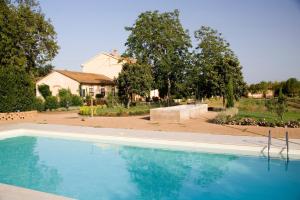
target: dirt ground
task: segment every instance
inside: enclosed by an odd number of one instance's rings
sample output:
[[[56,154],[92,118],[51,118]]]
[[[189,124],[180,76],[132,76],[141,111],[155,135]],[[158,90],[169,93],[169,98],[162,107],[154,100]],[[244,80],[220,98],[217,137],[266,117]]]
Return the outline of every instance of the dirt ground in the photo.
[[[140,116],[120,117],[84,117],[79,115],[73,111],[69,112],[53,112],[39,113],[34,117],[30,119],[26,119],[14,121],[0,121],[0,126],[4,124],[13,123],[18,123],[27,122],[45,124],[58,124],[71,125],[84,126],[112,128],[121,128],[143,130],[166,131],[189,132],[205,133],[218,134],[237,135],[260,136],[266,136],[270,129],[272,133],[272,137],[280,138],[281,137],[285,137],[285,131],[289,131],[289,138],[300,138],[300,128],[284,128],[276,127],[276,128],[252,126],[221,125],[213,124],[209,123],[208,120],[216,116],[216,112],[209,112],[205,114],[201,118],[197,119],[193,119],[178,123],[158,122],[151,122],[149,115]]]

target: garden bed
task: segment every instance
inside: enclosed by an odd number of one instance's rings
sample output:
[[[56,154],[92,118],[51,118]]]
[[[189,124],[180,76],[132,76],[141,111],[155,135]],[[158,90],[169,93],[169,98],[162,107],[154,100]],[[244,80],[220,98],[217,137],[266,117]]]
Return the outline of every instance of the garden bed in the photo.
[[[293,105],[293,106],[288,105],[287,110],[283,115],[282,121],[274,112],[269,112],[265,105],[266,101],[265,99],[255,99],[243,98],[237,103],[238,113],[230,116],[224,112],[220,112],[219,115],[214,119],[210,121],[217,124],[241,125],[263,126],[266,127],[281,127],[300,128],[300,109]],[[291,99],[290,97],[289,101],[295,102],[296,105],[295,99]],[[216,100],[214,100],[213,104],[216,104]]]
[[[109,116],[113,117],[122,116],[126,116],[143,115],[148,114],[150,113],[150,109],[153,108],[160,107],[157,105],[142,105],[132,106],[129,108],[128,109],[121,106],[113,107],[108,107],[105,105],[99,105],[93,107],[93,115],[96,116]],[[92,107],[90,106],[82,106],[81,108],[80,106],[79,114],[82,115],[89,116],[91,115]]]

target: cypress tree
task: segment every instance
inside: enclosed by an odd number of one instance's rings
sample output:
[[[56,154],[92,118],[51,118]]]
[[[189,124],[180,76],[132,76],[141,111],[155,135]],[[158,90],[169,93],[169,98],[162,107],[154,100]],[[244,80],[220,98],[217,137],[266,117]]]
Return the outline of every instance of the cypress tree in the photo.
[[[228,83],[227,84],[226,93],[226,97],[227,101],[226,106],[228,108],[234,107],[234,100],[233,87],[232,78],[230,78]]]

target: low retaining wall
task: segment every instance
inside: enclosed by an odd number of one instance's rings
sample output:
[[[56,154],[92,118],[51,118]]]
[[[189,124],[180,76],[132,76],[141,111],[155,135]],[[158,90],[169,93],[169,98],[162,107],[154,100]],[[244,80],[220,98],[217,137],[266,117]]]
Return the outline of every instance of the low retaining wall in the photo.
[[[0,113],[0,121],[15,120],[25,119],[34,117],[37,113],[37,111],[27,111],[23,112],[18,112],[4,113]]]
[[[184,105],[169,107],[163,108],[159,108],[151,109],[150,112],[150,120],[153,121],[165,121],[178,122],[189,119],[196,118],[200,117],[201,115],[202,114],[208,111],[208,105],[206,104],[193,104],[191,105]]]

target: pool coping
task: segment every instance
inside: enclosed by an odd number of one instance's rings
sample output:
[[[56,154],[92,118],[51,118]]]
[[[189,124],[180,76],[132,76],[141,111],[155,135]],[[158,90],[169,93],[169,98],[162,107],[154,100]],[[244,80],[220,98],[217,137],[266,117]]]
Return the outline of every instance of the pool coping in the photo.
[[[86,141],[111,143],[144,147],[164,148],[169,149],[207,152],[212,153],[233,154],[255,156],[268,156],[267,147],[267,137],[240,136],[224,135],[220,135],[205,133],[177,132],[155,131],[151,131],[127,129],[105,128],[99,128],[78,126],[43,124],[22,123],[3,126],[0,126],[0,139],[3,138],[21,136],[34,136],[51,137],[65,139],[81,140]],[[273,157],[283,158],[287,157],[284,139],[272,139],[272,144],[270,150],[269,155]],[[289,150],[289,159],[300,159],[300,139],[290,139]]]

